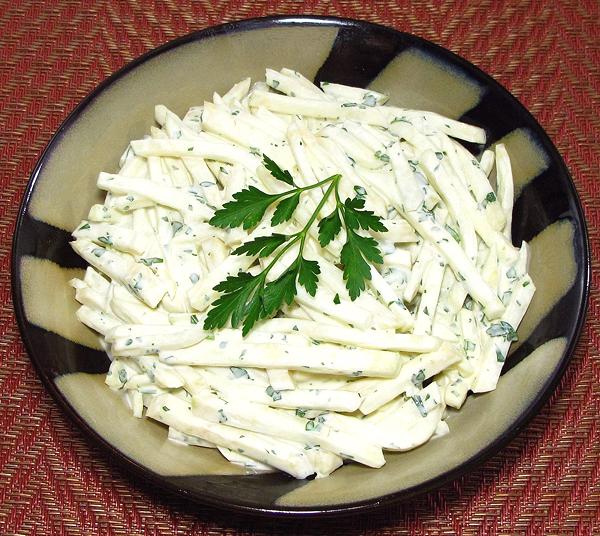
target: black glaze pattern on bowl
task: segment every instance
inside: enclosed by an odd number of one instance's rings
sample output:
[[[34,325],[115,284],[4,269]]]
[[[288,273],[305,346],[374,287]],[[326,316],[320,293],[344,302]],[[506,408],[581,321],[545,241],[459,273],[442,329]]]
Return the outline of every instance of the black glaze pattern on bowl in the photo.
[[[34,169],[21,206],[13,246],[13,296],[18,320],[24,342],[43,382],[58,402],[81,428],[110,451],[114,458],[127,469],[161,487],[198,502],[257,514],[328,515],[361,511],[430,490],[464,473],[499,450],[539,409],[553,391],[564,370],[573,351],[584,320],[589,286],[589,250],[583,213],[567,168],[547,135],[524,107],[502,87],[479,69],[450,52],[418,37],[366,22],[332,18],[298,16],[257,19],[232,23],[193,33],[163,45],[132,62],[106,80],[79,105],[66,120],[52,139]],[[549,167],[526,186],[516,202],[513,223],[513,241],[517,244],[536,235],[550,224],[560,220],[569,220],[574,226],[574,244],[577,272],[574,284],[525,341],[509,358],[504,371],[508,371],[544,342],[557,337],[566,337],[568,344],[554,375],[546,380],[543,388],[516,422],[513,429],[495,440],[492,444],[457,468],[416,487],[368,500],[349,504],[306,508],[282,507],[274,503],[279,496],[305,484],[285,475],[162,477],[123,455],[90,427],[57,389],[54,378],[64,373],[76,371],[102,373],[108,369],[109,360],[105,354],[72,342],[34,325],[27,320],[23,304],[19,262],[26,256],[49,259],[64,267],[84,267],[83,261],[68,247],[69,233],[30,217],[29,203],[39,175],[60,136],[74,123],[94,98],[125,74],[150,59],[189,42],[226,34],[284,25],[323,26],[336,28],[338,32],[329,55],[317,73],[316,80],[366,86],[403,50],[409,47],[419,49],[465,73],[487,89],[478,105],[465,113],[460,119],[486,128],[489,146],[515,128],[524,127],[535,133],[536,138],[550,158]],[[484,147],[466,144],[475,155]]]

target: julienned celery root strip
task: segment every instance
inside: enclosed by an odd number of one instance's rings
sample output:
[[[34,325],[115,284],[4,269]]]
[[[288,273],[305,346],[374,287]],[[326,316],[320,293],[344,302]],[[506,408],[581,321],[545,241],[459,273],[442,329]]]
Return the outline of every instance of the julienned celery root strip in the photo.
[[[392,377],[396,372],[399,365],[399,358],[394,352],[366,349],[348,349],[332,344],[325,344],[305,346],[290,345],[283,343],[232,343],[224,346],[222,342],[205,340],[193,346],[176,350],[167,350],[159,352],[161,361],[170,364],[181,364],[203,366],[277,368],[292,370],[308,370],[321,373],[357,377],[361,376]]]

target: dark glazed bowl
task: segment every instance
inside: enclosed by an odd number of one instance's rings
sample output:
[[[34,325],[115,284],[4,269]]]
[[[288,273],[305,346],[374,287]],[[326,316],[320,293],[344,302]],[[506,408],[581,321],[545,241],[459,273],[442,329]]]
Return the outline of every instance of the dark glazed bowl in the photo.
[[[204,504],[260,514],[302,515],[351,513],[425,492],[465,472],[497,451],[532,418],[555,388],[573,352],[585,315],[589,282],[589,253],[583,213],[569,172],[550,139],[523,106],[492,78],[456,55],[423,39],[370,23],[341,19],[301,16],[246,20],[192,33],[149,52],[108,78],[75,109],[51,140],[32,173],[20,211],[13,249],[13,295],[20,329],[31,358],[48,390],[75,422],[128,469],[158,486]],[[489,145],[503,140],[513,160],[516,196],[513,230],[514,242],[529,241],[532,253],[531,274],[538,288],[496,392],[469,398],[463,409],[447,419],[452,433],[408,453],[388,453],[385,468],[375,470],[350,464],[322,480],[297,481],[283,474],[245,476],[210,449],[193,449],[168,442],[165,429],[156,423],[133,418],[120,398],[102,384],[109,362],[94,334],[75,320],[76,303],[66,281],[82,272],[84,264],[69,248],[69,233],[100,198],[95,182],[98,172],[116,170],[119,156],[130,139],[142,137],[152,122],[154,104],[161,103],[180,113],[247,76],[262,80],[265,67],[279,68],[291,67],[311,78],[372,88],[391,94],[391,104],[431,110],[486,128]],[[468,145],[475,155],[485,147]]]

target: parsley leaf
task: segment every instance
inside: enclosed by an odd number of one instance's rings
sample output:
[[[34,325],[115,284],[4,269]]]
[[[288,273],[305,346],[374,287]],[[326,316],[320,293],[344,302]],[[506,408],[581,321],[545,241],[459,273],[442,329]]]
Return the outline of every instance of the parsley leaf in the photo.
[[[355,231],[359,229],[366,230],[370,229],[381,232],[387,231],[380,218],[370,211],[363,209],[365,204],[364,195],[353,199],[347,198],[343,205],[338,198],[337,208],[341,215],[346,228],[346,242],[342,248],[340,258],[343,268],[343,275],[351,300],[355,300],[365,288],[365,280],[371,280],[371,270],[368,262],[382,264],[383,259],[377,243],[373,238],[360,235]]]
[[[277,164],[267,156],[268,155],[263,154],[263,164],[273,177],[291,186],[295,186],[294,180],[289,171],[281,169],[278,164]]]
[[[278,278],[266,285],[263,295],[263,304],[265,316],[268,316],[280,309],[284,303],[291,305],[297,292],[296,283],[297,270],[285,270]]]
[[[299,203],[301,191],[300,191],[283,200],[278,204],[274,212],[273,216],[271,220],[271,225],[275,226],[285,221],[290,220],[293,214]]]
[[[260,291],[264,285],[264,277],[254,276],[247,272],[241,272],[234,276],[229,276],[213,289],[224,294],[213,302],[213,306],[208,313],[204,323],[204,329],[209,330],[223,327],[231,316],[231,327],[238,327],[244,319],[243,333],[246,334],[251,328],[259,317],[263,307]]]
[[[370,237],[364,237],[349,229],[347,235],[347,240],[342,249],[340,257],[343,267],[343,275],[351,300],[355,300],[365,288],[365,280],[371,280],[370,266],[367,261],[378,263],[382,263],[383,261],[380,251],[375,240]]]
[[[282,234],[275,233],[271,235],[257,237],[252,240],[241,245],[232,252],[235,255],[241,255],[245,254],[250,256],[257,255],[260,257],[266,257],[273,253],[277,248],[287,241],[289,237]]]
[[[301,255],[294,262],[280,277],[266,285],[263,298],[264,316],[268,316],[280,309],[284,303],[290,305],[297,293],[297,289],[296,282],[305,287],[308,293],[313,297],[316,293],[320,269],[317,261],[304,259]]]
[[[283,196],[280,194],[268,194],[253,186],[249,187],[238,192],[233,195],[234,200],[225,203],[221,209],[215,212],[209,223],[215,227],[224,228],[233,228],[241,226],[246,230],[255,226],[260,222],[269,206]]]
[[[258,319],[268,316],[264,310],[263,292],[259,291],[252,301],[248,305],[245,311],[245,317],[243,323],[242,335],[246,336],[252,328]],[[233,315],[232,320],[233,322]]]
[[[337,207],[331,214],[321,219],[318,225],[319,232],[318,237],[319,242],[322,247],[327,246],[341,230],[342,224]]]
[[[320,273],[320,268],[318,262],[314,260],[308,260],[300,257],[300,260],[298,270],[298,283],[304,287],[309,294],[314,297],[316,295],[318,280],[318,276]]]
[[[362,198],[358,196],[352,199],[348,198],[344,203],[345,221],[346,225],[353,230],[360,228],[367,230],[371,229],[378,232],[384,232],[388,230],[382,222],[380,217],[375,215],[372,211],[364,210],[363,209],[365,205],[364,195]]]

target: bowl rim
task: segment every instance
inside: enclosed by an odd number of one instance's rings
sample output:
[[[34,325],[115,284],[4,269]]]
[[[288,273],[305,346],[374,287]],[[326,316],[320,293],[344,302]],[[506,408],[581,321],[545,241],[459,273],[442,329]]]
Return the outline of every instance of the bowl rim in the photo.
[[[220,510],[253,515],[304,518],[326,517],[359,514],[429,492],[473,470],[499,451],[525,427],[554,393],[576,348],[586,319],[590,290],[591,265],[589,239],[585,216],[575,184],[563,158],[546,132],[527,108],[501,84],[477,66],[448,49],[417,35],[369,21],[342,17],[298,14],[300,15],[277,15],[237,20],[197,30],[168,41],[133,59],[104,79],[75,106],[48,141],[29,176],[18,211],[11,251],[11,287],[13,304],[20,333],[28,354],[41,381],[61,408],[84,433],[86,440],[102,445],[107,461],[116,464],[137,478],[160,487],[175,496]],[[412,487],[369,499],[341,504],[300,507],[271,505],[260,507],[240,502],[228,502],[185,489],[168,480],[168,476],[159,475],[121,452],[90,426],[68,401],[38,362],[29,337],[21,290],[19,246],[23,222],[34,189],[46,159],[68,129],[97,97],[123,76],[149,60],[168,51],[189,43],[227,34],[270,28],[279,26],[323,27],[372,29],[392,35],[402,35],[437,52],[468,72],[473,72],[488,85],[494,86],[519,108],[533,124],[550,156],[567,178],[567,183],[581,230],[583,246],[581,256],[583,287],[574,331],[553,374],[548,378],[536,396],[514,422],[512,427],[474,455],[456,467]]]

